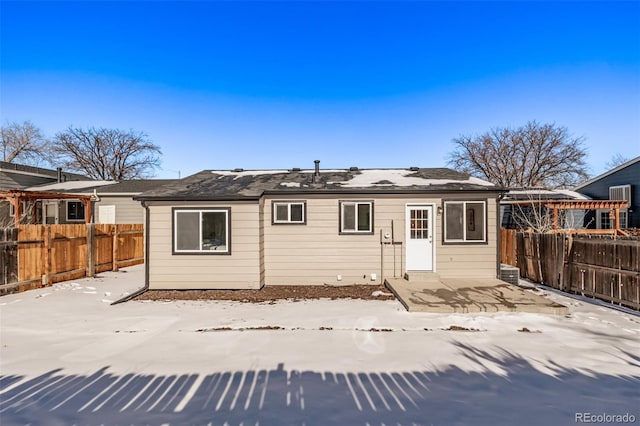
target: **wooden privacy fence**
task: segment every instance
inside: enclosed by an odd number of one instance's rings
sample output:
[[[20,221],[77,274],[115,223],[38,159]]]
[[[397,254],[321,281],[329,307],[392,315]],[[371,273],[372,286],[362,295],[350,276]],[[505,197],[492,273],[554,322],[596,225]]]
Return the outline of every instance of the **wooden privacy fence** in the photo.
[[[18,281],[18,254],[17,249],[18,245],[17,241],[18,231],[16,228],[0,228],[0,285],[12,283]]]
[[[640,237],[620,237],[557,233],[547,234],[501,230],[501,262],[519,267],[521,277],[550,286],[559,290],[587,295],[640,310]]]
[[[96,273],[137,264],[144,262],[143,224],[120,224],[116,225],[94,224],[66,224],[64,225],[21,225],[17,228],[13,228],[11,238],[0,233],[0,241],[13,238],[12,242],[6,241],[2,243],[2,260],[5,265],[5,247],[14,248],[16,253],[6,255],[10,262],[14,262],[15,273],[10,275],[10,279],[0,282],[0,284],[8,284],[12,282],[22,284],[38,284],[45,286],[57,282],[88,276],[92,276]]]

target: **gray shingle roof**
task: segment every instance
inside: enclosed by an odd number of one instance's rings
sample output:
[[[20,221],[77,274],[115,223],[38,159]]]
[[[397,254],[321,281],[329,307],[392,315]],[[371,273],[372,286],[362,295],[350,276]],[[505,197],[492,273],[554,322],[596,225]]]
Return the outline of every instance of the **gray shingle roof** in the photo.
[[[490,183],[447,168],[412,168],[405,169],[321,170],[318,178],[314,178],[314,170],[242,170],[226,171],[206,170],[186,178],[143,193],[135,198],[141,200],[220,200],[255,199],[265,194],[278,194],[317,193],[400,193],[464,191],[501,191],[498,187]]]
[[[57,171],[43,168],[0,161],[0,190],[19,189],[29,188],[28,187],[56,182],[57,178]],[[74,180],[87,180],[87,177],[79,174],[62,171],[63,177],[66,181]]]

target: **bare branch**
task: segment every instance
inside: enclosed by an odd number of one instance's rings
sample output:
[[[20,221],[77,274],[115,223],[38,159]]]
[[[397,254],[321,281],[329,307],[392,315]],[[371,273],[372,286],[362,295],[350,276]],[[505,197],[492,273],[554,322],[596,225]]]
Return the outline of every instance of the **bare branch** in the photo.
[[[118,180],[150,177],[154,169],[159,166],[161,153],[160,148],[152,143],[146,134],[132,130],[124,131],[116,129],[92,128],[85,129],[69,127],[66,131],[56,135],[54,141],[52,150],[56,157],[56,163],[65,168],[83,173],[95,179],[112,180]]]
[[[588,177],[586,170],[586,151],[583,145],[583,138],[571,136],[566,128],[558,127],[553,124],[540,124],[532,120],[525,125],[515,129],[507,128],[495,128],[479,136],[461,136],[453,140],[456,149],[449,156],[448,163],[457,169],[488,180],[504,187],[519,187],[523,188],[540,187],[562,187],[573,186]]]
[[[26,121],[22,123],[12,122],[4,126],[0,130],[0,147],[3,161],[10,162],[19,162],[24,164],[37,165],[48,160],[47,156],[48,150],[48,143],[43,136],[40,130],[29,121]]]

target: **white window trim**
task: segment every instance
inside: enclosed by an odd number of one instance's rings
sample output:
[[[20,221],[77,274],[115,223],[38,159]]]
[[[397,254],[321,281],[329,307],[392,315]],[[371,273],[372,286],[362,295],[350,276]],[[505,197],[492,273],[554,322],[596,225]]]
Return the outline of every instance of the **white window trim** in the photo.
[[[447,243],[487,243],[487,202],[485,201],[476,200],[458,201],[451,200],[444,202],[444,212],[443,216],[444,228],[443,226],[444,242]],[[467,219],[467,209],[466,207],[467,203],[476,204],[483,204],[483,220],[482,224],[483,230],[483,238],[471,240],[467,239],[467,231],[466,227]],[[462,213],[463,211],[463,239],[447,239],[447,204],[462,204],[463,206]]]
[[[84,217],[80,219],[70,219],[69,216],[69,203],[78,203],[83,204],[82,201],[78,200],[66,200],[65,203],[65,217],[67,222],[85,222],[86,214],[86,209],[84,209]]]
[[[373,233],[373,201],[340,201],[340,234],[369,234]],[[359,205],[369,205],[370,221],[368,230],[357,230],[358,219],[358,215]],[[356,210],[355,213],[355,229],[351,230],[349,229],[345,229],[345,225],[344,208],[345,205],[354,205]]]
[[[278,201],[274,200],[272,203],[272,215],[274,224],[306,224],[306,201]],[[291,220],[291,205],[302,205],[302,220],[298,221]],[[277,206],[281,206],[286,204],[287,208],[287,220],[277,220]]]
[[[178,254],[231,254],[230,225],[230,209],[204,209],[182,208],[175,208],[173,212],[173,233],[172,237],[173,253]],[[202,247],[203,243],[202,238],[202,213],[224,213],[226,226],[225,233],[226,246],[225,250],[203,250]],[[177,218],[179,213],[199,213],[198,230],[200,250],[181,250],[177,248],[178,222]]]

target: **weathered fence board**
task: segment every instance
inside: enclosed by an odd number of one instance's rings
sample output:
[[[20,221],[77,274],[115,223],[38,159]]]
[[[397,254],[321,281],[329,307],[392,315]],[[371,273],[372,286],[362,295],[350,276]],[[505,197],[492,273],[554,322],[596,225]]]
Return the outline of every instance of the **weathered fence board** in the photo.
[[[10,284],[18,281],[18,263],[17,238],[18,232],[17,228],[4,228],[0,230],[0,285]]]
[[[57,282],[89,276],[96,272],[115,270],[120,267],[143,263],[143,224],[111,225],[77,224],[67,224],[65,225],[20,225],[17,229],[17,276],[15,281],[22,283],[39,281],[43,286]],[[113,253],[121,253],[117,258],[113,258]]]
[[[502,247],[516,247],[515,254],[509,253],[509,249],[501,249],[501,262],[519,267],[521,277],[565,291],[579,293],[627,306],[640,310],[640,239],[608,236],[575,235],[558,233],[554,234],[541,234],[522,232],[501,232]]]

